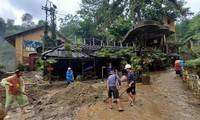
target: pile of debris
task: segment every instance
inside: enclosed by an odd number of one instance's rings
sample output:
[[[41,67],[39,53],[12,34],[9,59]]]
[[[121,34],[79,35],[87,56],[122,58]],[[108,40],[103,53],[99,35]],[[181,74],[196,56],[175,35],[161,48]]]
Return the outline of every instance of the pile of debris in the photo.
[[[37,84],[40,80],[36,77],[39,73],[40,72],[32,71],[27,72],[25,71],[23,75],[24,80],[26,84]]]
[[[72,118],[77,115],[78,109],[80,107],[84,105],[90,106],[91,105],[95,104],[101,96],[103,92],[98,90],[100,89],[92,87],[90,84],[78,82],[76,82],[71,85],[71,84],[65,88],[62,88],[54,93],[50,94],[47,95],[43,97],[38,101],[37,101],[34,106],[35,115],[30,118],[34,120],[53,119],[67,119]]]

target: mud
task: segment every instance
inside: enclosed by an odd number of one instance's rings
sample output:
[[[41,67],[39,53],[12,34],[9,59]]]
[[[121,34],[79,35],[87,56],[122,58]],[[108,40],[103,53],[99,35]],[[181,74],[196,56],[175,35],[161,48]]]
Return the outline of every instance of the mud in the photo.
[[[51,86],[42,87],[42,90],[40,87],[28,85],[26,87],[26,92],[33,97],[38,99],[35,101],[30,100],[30,105],[26,107],[31,109],[31,114],[22,115],[19,120],[119,120],[123,119],[128,120],[135,120],[133,119],[142,120],[199,120],[200,116],[200,97],[195,95],[191,90],[186,89],[186,87],[183,83],[181,79],[173,79],[175,75],[173,71],[165,71],[161,72],[151,73],[151,85],[143,85],[140,83],[136,83],[137,89],[137,93],[136,104],[130,108],[129,104],[129,98],[126,93],[122,95],[121,99],[123,107],[126,110],[123,112],[118,112],[117,104],[113,103],[113,108],[112,110],[108,108],[108,103],[102,101],[107,98],[106,82],[100,84],[101,80],[93,80],[81,82],[76,82],[67,86],[63,83],[55,84]],[[119,90],[120,94],[121,94],[127,89],[124,82],[123,85]],[[29,77],[26,83],[31,83],[35,81]],[[5,95],[1,94],[1,101],[5,99]],[[13,113],[13,117],[16,113]]]
[[[117,110],[117,106],[118,105],[114,104],[114,109],[110,110],[107,106],[109,104],[102,103],[98,103],[93,106],[87,107],[82,107],[78,115],[75,119],[76,120],[121,120],[119,119],[131,120],[137,119],[138,120],[199,120],[200,116],[200,104],[199,106],[200,101],[199,97],[194,95],[192,91],[186,89],[181,79],[173,79],[174,77],[174,72],[170,71],[172,72],[167,72],[152,74],[151,77],[151,83],[152,84],[148,85],[137,84],[137,93],[136,104],[132,107],[128,106],[128,97],[125,93],[122,97],[122,103],[125,110],[124,112],[120,113]],[[125,88],[119,90],[121,94]]]
[[[0,120],[4,120],[3,119],[5,116],[4,110],[1,103],[0,104]]]
[[[98,100],[101,95],[101,92],[95,88],[90,85],[90,84],[78,82],[75,82],[75,83],[59,90],[50,90],[48,95],[43,96],[45,97],[40,98],[40,100],[35,103],[34,107],[35,115],[27,119],[39,120],[50,119],[58,119],[56,120],[63,119],[73,119],[78,113],[79,108],[83,106],[88,106],[88,107],[95,104]]]

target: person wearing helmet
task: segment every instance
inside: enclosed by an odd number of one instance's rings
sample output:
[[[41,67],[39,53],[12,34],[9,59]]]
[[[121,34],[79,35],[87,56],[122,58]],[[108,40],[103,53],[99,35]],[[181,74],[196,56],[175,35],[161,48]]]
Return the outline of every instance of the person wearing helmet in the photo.
[[[68,85],[72,83],[74,80],[74,76],[73,72],[69,66],[68,69],[66,73],[66,77],[67,83]]]
[[[128,87],[126,93],[127,91],[127,93],[130,97],[131,99],[131,103],[130,101],[129,105],[132,106],[135,104],[136,94],[136,77],[133,71],[132,72],[132,68],[130,64],[126,64],[125,67],[126,72],[127,70],[128,75],[128,79],[127,83]]]

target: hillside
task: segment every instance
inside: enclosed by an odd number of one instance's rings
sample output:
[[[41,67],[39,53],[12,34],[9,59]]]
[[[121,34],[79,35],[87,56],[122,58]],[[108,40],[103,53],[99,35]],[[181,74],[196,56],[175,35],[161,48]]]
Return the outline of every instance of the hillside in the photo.
[[[14,47],[9,44],[8,42],[3,39],[1,39],[0,42],[0,65],[1,65],[5,66],[5,70],[7,71],[11,71],[14,70],[15,66],[15,51]]]

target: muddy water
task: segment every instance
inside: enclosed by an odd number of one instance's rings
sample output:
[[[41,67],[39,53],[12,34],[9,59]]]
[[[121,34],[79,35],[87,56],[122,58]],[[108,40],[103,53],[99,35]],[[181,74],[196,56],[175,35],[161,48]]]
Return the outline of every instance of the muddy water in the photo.
[[[128,97],[125,93],[122,97],[122,103],[125,110],[124,112],[118,112],[116,104],[113,104],[114,108],[112,110],[107,107],[108,103],[103,103],[103,101],[100,101],[94,105],[89,107],[81,107],[78,116],[74,119],[79,120],[123,120],[121,119],[128,120],[135,120],[133,119],[142,120],[199,120],[200,118],[200,99],[196,96],[194,95],[192,91],[186,89],[184,85],[181,80],[182,79],[173,79],[174,77],[174,72],[166,72],[164,73],[159,73],[159,75],[152,75],[151,80],[151,85],[145,85],[137,84],[137,101],[136,105],[132,107],[128,106]],[[119,90],[121,94],[125,89],[126,88],[123,88]]]

